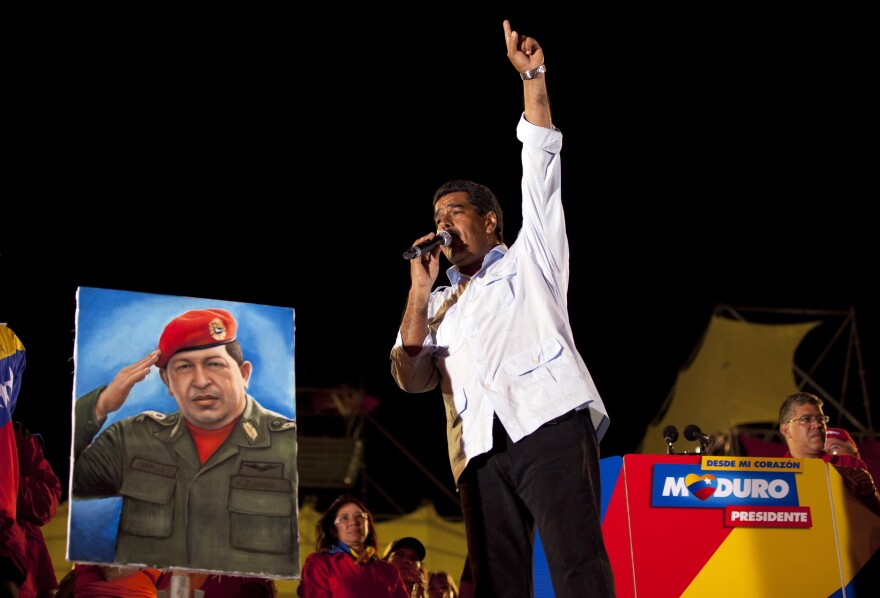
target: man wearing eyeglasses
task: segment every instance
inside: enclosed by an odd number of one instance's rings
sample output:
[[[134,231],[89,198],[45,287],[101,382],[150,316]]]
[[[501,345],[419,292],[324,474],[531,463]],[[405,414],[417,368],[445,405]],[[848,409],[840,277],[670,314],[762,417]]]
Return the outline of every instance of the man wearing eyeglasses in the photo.
[[[802,458],[818,458],[835,466],[852,492],[858,496],[873,511],[880,516],[880,496],[866,464],[862,459],[850,454],[830,454],[824,450],[829,417],[822,412],[823,400],[814,394],[803,392],[799,392],[789,396],[783,401],[779,414],[779,429],[788,447],[785,457]]]

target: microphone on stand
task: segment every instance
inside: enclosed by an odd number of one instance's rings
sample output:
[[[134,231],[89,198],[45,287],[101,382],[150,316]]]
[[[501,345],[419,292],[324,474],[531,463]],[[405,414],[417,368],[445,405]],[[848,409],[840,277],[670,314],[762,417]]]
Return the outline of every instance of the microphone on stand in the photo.
[[[679,436],[678,432],[675,426],[671,425],[667,425],[663,430],[664,440],[667,446],[667,454],[675,454],[673,444],[678,438]]]
[[[696,424],[690,424],[684,429],[684,434],[687,439],[693,441],[698,441],[701,446],[701,452],[706,453],[714,445],[715,441],[712,437],[706,436]]]

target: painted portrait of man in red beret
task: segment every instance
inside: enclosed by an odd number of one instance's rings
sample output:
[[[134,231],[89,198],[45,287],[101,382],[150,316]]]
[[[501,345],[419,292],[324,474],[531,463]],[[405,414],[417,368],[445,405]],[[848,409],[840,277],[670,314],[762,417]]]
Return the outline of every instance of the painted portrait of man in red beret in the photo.
[[[68,548],[70,561],[119,563],[295,579],[299,574],[293,342],[294,324],[293,309],[86,288],[78,289],[71,520]]]

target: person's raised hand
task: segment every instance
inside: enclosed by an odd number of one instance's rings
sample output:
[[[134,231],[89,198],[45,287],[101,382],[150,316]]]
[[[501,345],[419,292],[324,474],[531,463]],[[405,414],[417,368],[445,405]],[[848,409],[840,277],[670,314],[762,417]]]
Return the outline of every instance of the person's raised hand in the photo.
[[[512,29],[509,20],[504,20],[503,24],[508,58],[516,69],[521,73],[535,69],[544,64],[544,56],[543,51],[535,38],[523,36]]]
[[[121,369],[107,387],[100,392],[96,405],[96,417],[100,421],[108,414],[117,410],[124,404],[135,384],[144,380],[149,373],[151,368],[159,359],[161,351],[156,349],[140,360]]]
[[[427,591],[427,576],[420,564],[406,560],[397,560],[394,564],[398,567],[402,578],[408,591],[412,593],[414,587],[418,588],[414,595],[425,596]]]

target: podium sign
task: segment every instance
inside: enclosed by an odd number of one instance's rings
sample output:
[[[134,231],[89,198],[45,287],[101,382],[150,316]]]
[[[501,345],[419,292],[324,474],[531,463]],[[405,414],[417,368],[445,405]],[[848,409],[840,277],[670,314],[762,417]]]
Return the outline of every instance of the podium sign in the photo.
[[[633,597],[794,596],[805,597],[856,596],[856,587],[865,587],[868,576],[876,584],[876,570],[880,561],[880,519],[850,494],[837,470],[818,459],[677,455],[632,455],[603,459],[602,486],[608,500],[603,502],[603,533],[614,572],[618,598]]]

